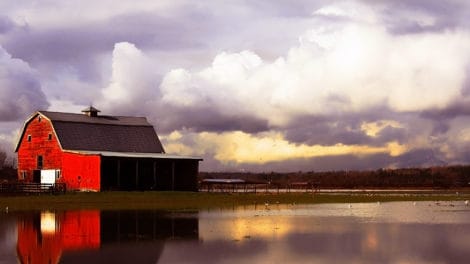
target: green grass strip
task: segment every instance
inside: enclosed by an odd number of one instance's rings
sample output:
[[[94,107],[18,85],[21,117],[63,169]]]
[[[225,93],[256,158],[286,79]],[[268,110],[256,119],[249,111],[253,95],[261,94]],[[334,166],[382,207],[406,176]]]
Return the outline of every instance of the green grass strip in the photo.
[[[459,194],[454,191],[420,192],[377,192],[359,192],[311,193],[213,193],[201,192],[197,193],[189,192],[111,192],[89,193],[69,193],[62,195],[40,195],[18,196],[0,196],[0,212],[5,211],[8,206],[8,211],[51,210],[68,210],[87,209],[110,210],[134,210],[138,209],[173,210],[193,210],[227,208],[232,208],[237,206],[273,204],[305,204],[328,203],[357,203],[403,201],[447,201],[470,200],[470,190]]]

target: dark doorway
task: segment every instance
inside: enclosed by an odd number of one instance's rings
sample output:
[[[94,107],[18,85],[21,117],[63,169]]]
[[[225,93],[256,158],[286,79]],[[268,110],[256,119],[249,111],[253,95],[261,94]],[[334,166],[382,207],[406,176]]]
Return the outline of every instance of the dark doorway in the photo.
[[[33,173],[33,183],[40,183],[41,181],[41,171],[39,170],[34,170]]]

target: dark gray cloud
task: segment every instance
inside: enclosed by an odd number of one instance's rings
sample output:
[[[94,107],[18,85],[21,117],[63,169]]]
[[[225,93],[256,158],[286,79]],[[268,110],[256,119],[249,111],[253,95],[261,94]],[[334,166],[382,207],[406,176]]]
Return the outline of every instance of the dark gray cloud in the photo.
[[[363,144],[370,141],[369,137],[360,129],[360,124],[348,119],[336,119],[336,117],[326,117],[327,120],[319,121],[314,117],[312,118],[302,118],[302,121],[297,120],[297,125],[291,127],[286,130],[286,139],[292,142],[299,143],[303,143],[311,145],[319,144],[322,145],[333,145],[339,143],[350,145],[351,144]]]
[[[440,109],[436,108],[437,109],[431,109],[423,111],[422,111],[421,115],[423,118],[427,118],[435,120],[448,120],[453,119],[460,116],[470,116],[470,100],[463,100],[461,101],[455,102],[451,104],[444,108]]]
[[[365,123],[381,122],[383,120],[391,120],[408,122],[407,118],[410,118],[411,113],[399,114],[394,112],[384,107],[378,107],[380,108],[370,109],[366,112],[355,112],[317,116],[303,116],[295,118],[288,124],[286,128],[278,128],[286,133],[286,139],[292,142],[313,145],[317,144],[324,145],[333,145],[339,143],[347,145],[363,145],[380,146],[391,141],[395,141],[402,143],[406,140],[408,132],[404,128],[394,127],[389,125],[380,130],[374,137],[367,135],[361,125]]]
[[[470,25],[469,14],[469,4],[464,1],[447,1],[431,0],[427,1],[415,0],[391,1],[378,1],[364,0],[362,1],[370,5],[380,6],[382,19],[388,30],[396,34],[410,34],[426,32],[437,32],[447,30],[452,30],[458,28],[467,27]]]
[[[14,56],[29,62],[34,66],[44,64],[54,68],[64,67],[66,65],[72,65],[78,73],[78,76],[85,80],[95,80],[100,74],[98,67],[97,55],[111,51],[115,43],[124,41],[131,42],[144,49],[148,48],[162,50],[179,50],[193,48],[203,44],[203,39],[208,33],[213,34],[217,32],[207,32],[211,21],[210,14],[200,13],[204,11],[189,11],[179,17],[167,17],[152,13],[135,13],[116,16],[104,21],[84,23],[79,26],[65,26],[49,29],[37,29],[31,26],[22,30],[15,31],[3,42],[3,46]]]
[[[328,1],[322,0],[306,0],[296,1],[284,0],[276,1],[264,0],[262,1],[245,1],[248,6],[249,6],[253,12],[257,12],[267,14],[271,16],[280,17],[288,17],[292,18],[301,17],[310,17],[313,11],[319,8]]]
[[[280,172],[307,171],[323,171],[346,170],[372,170],[387,167],[393,164],[393,160],[389,155],[383,154],[377,154],[364,157],[360,157],[353,155],[330,156],[301,159],[294,159],[277,162],[271,162],[263,164],[223,164],[212,158],[205,158],[203,163],[201,163],[201,170],[206,171],[239,171],[243,168],[244,171],[263,172],[275,171]]]
[[[434,122],[433,128],[431,134],[431,136],[438,136],[444,134],[449,131],[450,127],[449,123],[444,121],[437,121],[439,122]]]
[[[393,160],[397,167],[407,168],[408,167],[420,167],[439,166],[443,166],[447,165],[447,162],[441,159],[443,155],[439,150],[435,149],[425,148],[427,149],[416,149],[394,158]]]
[[[407,129],[388,126],[386,126],[379,132],[373,143],[378,143],[378,144],[395,141],[401,144],[407,143],[406,142],[406,141],[409,135],[409,132],[405,130]]]
[[[185,129],[196,132],[201,132],[205,131],[210,132],[243,131],[249,133],[255,133],[269,130],[268,121],[251,116],[245,115],[230,115],[224,114],[209,106],[196,108],[181,108],[162,105],[161,109],[165,109],[163,115],[158,115],[156,122],[158,125],[160,131],[167,133],[172,131]]]
[[[383,153],[364,156],[348,155],[328,156],[300,159],[295,159],[276,162],[271,162],[264,164],[223,164],[211,157],[205,158],[203,163],[201,163],[201,170],[206,171],[240,171],[242,167],[244,171],[263,172],[275,171],[282,172],[309,171],[327,171],[350,170],[374,170],[382,168],[397,167],[397,168],[418,167],[443,166],[449,164],[440,158],[441,153],[437,150],[429,149],[417,149],[398,156],[392,156]],[[467,152],[467,159],[460,162],[470,163],[470,156]]]
[[[45,95],[42,90],[37,75],[32,68],[30,68],[28,64],[21,60],[12,58],[0,45],[0,121],[9,121],[22,120],[36,110],[43,109],[47,109],[48,105],[49,105]]]
[[[2,16],[0,14],[0,35],[8,32],[14,28],[15,26],[14,22],[9,19],[8,17]]]

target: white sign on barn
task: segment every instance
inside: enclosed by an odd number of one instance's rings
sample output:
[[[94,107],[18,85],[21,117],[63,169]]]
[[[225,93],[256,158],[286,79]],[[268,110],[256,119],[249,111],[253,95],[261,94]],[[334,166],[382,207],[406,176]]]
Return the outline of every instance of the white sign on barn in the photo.
[[[56,170],[41,170],[41,184],[55,184],[56,172]]]

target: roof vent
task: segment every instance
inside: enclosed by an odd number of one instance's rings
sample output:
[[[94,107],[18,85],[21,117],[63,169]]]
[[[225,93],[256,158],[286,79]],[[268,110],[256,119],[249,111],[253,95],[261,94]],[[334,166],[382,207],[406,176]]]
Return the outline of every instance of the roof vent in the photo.
[[[90,106],[85,109],[80,112],[82,112],[86,115],[90,117],[96,117],[98,116],[98,112],[102,112],[101,111],[97,109],[92,106]]]

